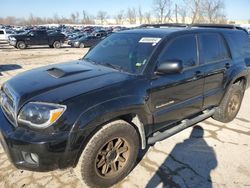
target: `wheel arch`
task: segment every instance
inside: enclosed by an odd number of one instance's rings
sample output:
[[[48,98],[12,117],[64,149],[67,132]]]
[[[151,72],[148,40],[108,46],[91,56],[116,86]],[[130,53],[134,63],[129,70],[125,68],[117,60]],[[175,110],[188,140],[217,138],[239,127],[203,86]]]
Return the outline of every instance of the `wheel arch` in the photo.
[[[83,151],[89,141],[95,133],[99,131],[102,127],[111,122],[118,120],[123,120],[130,124],[130,125],[134,127],[134,128],[138,134],[139,139],[140,143],[139,142],[141,150],[146,148],[146,140],[145,123],[143,123],[142,118],[140,115],[135,112],[125,113],[120,113],[116,112],[114,116],[111,116],[109,115],[105,117],[105,114],[104,116],[97,118],[104,120],[102,121],[97,120],[98,124],[93,121],[89,123],[87,127],[91,127],[89,130],[88,128],[85,130],[83,130],[88,132],[88,135],[83,139],[81,141],[80,147],[74,163],[73,166],[74,167],[76,166]]]
[[[241,71],[233,72],[231,76],[229,77],[232,79],[229,79],[225,86],[224,92],[220,101],[221,104],[221,102],[225,96],[229,89],[233,84],[238,84],[242,85],[243,89],[245,90],[247,87],[248,82],[249,82],[247,78],[248,72],[249,71],[245,70]]]

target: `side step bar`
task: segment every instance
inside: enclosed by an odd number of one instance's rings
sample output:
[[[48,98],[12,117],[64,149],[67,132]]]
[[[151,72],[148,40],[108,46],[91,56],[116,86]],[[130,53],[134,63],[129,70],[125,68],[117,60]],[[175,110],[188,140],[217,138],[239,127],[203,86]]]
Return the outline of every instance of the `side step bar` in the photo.
[[[148,138],[148,144],[152,144],[165,139],[193,125],[201,121],[210,117],[214,114],[215,110],[216,109],[212,109],[210,110],[206,110],[200,115],[192,119],[186,119],[184,120],[179,124],[170,129],[167,130],[163,132],[159,132],[154,134],[153,136]]]

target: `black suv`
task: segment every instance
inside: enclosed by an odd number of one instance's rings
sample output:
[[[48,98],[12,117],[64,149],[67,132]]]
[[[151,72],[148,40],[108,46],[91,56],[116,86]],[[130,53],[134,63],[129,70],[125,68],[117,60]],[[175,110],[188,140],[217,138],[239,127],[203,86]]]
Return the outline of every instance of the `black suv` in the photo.
[[[137,29],[116,33],[106,38],[93,48],[80,60],[63,64],[54,65],[32,70],[18,75],[6,82],[1,88],[0,137],[1,142],[12,163],[18,168],[36,171],[47,171],[60,168],[74,167],[78,177],[90,187],[108,187],[125,178],[135,165],[139,150],[144,150],[146,146],[162,140],[198,122],[210,117],[222,122],[228,122],[233,120],[239,111],[245,89],[249,86],[249,47],[247,32],[233,26],[212,26],[199,25],[186,27],[178,26],[174,27],[167,25],[150,25]]]

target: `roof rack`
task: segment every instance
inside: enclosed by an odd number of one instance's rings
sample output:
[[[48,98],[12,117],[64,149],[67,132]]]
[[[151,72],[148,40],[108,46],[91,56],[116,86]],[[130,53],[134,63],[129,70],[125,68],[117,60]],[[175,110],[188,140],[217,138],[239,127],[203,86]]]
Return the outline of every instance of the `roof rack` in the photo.
[[[230,29],[237,29],[235,25],[225,24],[191,24],[190,27],[196,27],[211,28],[215,28]]]
[[[188,27],[188,25],[186,24],[172,23],[166,23],[162,24],[143,24],[138,27],[143,28],[154,28],[169,27]]]
[[[191,28],[195,27],[204,28],[212,28],[229,29],[242,30],[248,33],[247,30],[239,26],[227,24],[190,24],[174,23],[165,23],[163,24],[143,24],[138,27],[141,28],[155,28],[170,27],[174,27]]]

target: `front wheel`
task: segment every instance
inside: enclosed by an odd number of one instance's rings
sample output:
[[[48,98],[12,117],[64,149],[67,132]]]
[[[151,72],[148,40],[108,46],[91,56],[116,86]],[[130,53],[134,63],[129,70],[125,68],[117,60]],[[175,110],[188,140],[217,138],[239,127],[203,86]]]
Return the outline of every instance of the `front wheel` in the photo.
[[[74,169],[77,176],[81,181],[89,187],[109,187],[124,179],[133,168],[137,158],[139,149],[139,140],[138,135],[136,131],[133,126],[126,122],[121,120],[118,120],[103,126],[90,140],[83,151],[81,155],[78,163],[75,169]]]
[[[225,95],[220,105],[216,110],[214,115],[213,116],[214,119],[221,122],[226,123],[227,123],[234,120],[234,119],[237,115],[240,109],[240,108],[244,94],[244,89],[241,85],[235,84],[234,83]]]
[[[60,41],[56,41],[53,43],[53,47],[57,49],[61,48],[61,44]]]
[[[24,41],[19,41],[16,46],[17,46],[18,49],[25,49],[27,47]]]

